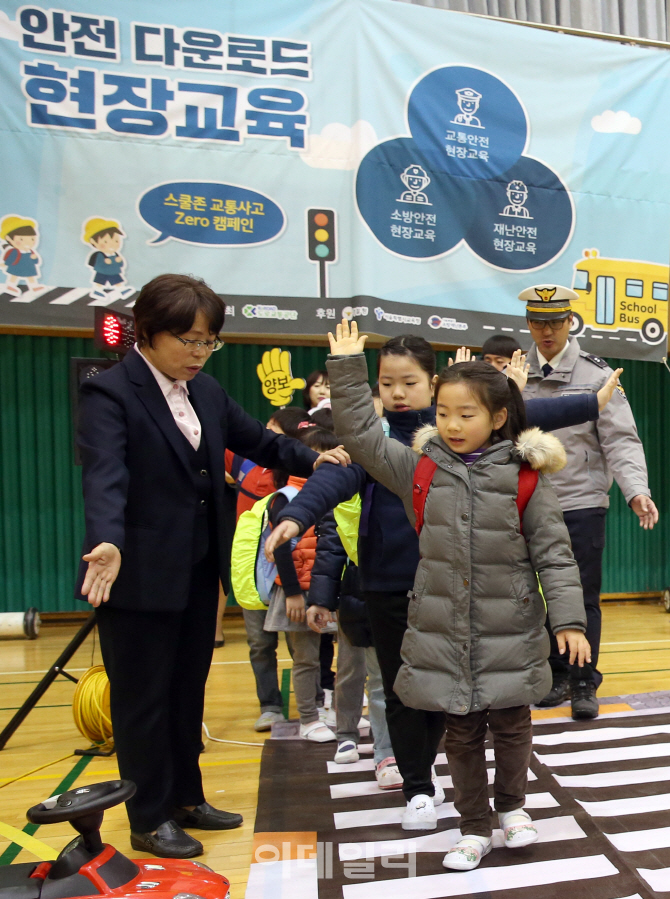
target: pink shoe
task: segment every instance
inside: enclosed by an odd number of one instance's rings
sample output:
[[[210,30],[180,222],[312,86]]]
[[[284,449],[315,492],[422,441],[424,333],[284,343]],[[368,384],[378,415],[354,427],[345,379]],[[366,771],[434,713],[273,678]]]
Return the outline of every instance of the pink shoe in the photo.
[[[375,772],[377,783],[380,789],[385,790],[396,790],[402,788],[403,784],[403,779],[400,773],[394,757],[388,757],[378,764]]]

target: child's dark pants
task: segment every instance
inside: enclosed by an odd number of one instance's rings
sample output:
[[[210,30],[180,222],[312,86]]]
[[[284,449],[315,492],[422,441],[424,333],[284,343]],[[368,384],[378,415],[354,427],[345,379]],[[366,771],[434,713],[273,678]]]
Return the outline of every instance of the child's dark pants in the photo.
[[[493,739],[496,768],[494,786],[495,808],[497,812],[506,812],[523,808],[527,785],[527,773],[531,755],[532,733],[530,710],[528,705],[503,709],[490,709],[461,716],[452,714],[446,714],[447,722],[445,748],[455,793],[455,807],[461,816],[460,829],[462,834],[491,837],[494,816],[489,803],[485,744],[487,724]]]

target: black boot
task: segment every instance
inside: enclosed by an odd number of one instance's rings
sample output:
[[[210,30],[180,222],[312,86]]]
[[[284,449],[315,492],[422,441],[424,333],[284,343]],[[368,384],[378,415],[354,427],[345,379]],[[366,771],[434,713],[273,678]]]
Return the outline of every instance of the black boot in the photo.
[[[581,680],[572,682],[571,689],[572,718],[576,720],[581,719],[593,719],[598,717],[599,711],[599,706],[596,694],[596,686],[592,680]]]
[[[571,694],[571,688],[570,679],[567,674],[562,673],[560,674],[554,674],[553,679],[552,687],[549,693],[540,701],[536,705],[541,708],[547,708],[557,706],[569,698]]]

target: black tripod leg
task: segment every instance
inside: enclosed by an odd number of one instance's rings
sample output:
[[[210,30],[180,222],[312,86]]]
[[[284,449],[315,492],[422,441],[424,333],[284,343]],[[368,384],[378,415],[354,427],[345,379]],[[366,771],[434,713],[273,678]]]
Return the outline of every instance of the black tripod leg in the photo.
[[[7,742],[57,677],[62,673],[62,669],[69,661],[96,625],[95,613],[91,612],[86,621],[56,661],[46,673],[42,679],[27,699],[5,727],[0,734],[0,750],[4,749]]]

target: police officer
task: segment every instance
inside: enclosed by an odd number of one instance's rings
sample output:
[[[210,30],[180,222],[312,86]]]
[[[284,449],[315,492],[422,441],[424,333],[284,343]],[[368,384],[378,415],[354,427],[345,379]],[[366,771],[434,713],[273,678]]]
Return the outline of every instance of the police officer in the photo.
[[[549,659],[553,674],[552,690],[538,705],[547,707],[558,705],[570,696],[573,718],[595,718],[598,714],[596,691],[603,678],[597,668],[601,629],[600,595],[608,495],[614,477],[630,507],[640,519],[640,526],[651,529],[658,519],[658,512],[650,496],[644,452],[630,407],[620,386],[598,420],[555,432],[565,447],[568,460],[566,468],[550,477],[559,499],[580,571],[587,617],[586,635],[591,647],[592,663],[581,669],[571,665],[559,655],[555,639],[550,630],[551,650]],[[518,298],[526,302],[527,321],[534,344],[528,355],[529,375],[523,398],[569,395],[598,391],[613,371],[601,358],[582,351],[577,339],[569,337],[573,319],[570,302],[579,298],[573,290],[557,285],[541,285],[523,290]]]

